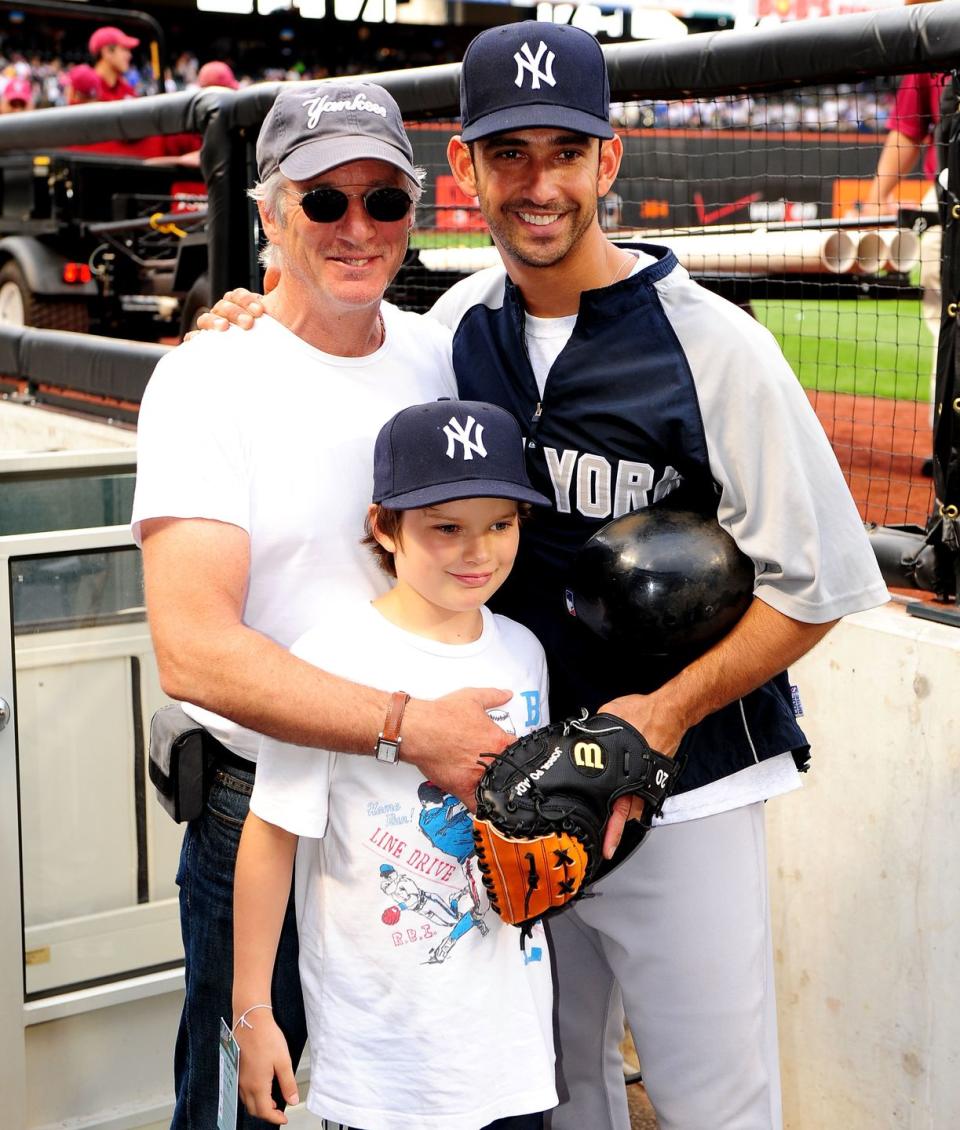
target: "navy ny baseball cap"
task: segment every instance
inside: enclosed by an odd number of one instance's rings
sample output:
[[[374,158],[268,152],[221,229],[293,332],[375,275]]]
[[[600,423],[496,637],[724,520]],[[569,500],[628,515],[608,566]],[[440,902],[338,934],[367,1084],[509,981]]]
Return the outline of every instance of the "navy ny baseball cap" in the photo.
[[[292,84],[281,89],[263,122],[256,147],[259,178],[261,182],[278,169],[287,178],[294,181],[308,180],[342,164],[363,159],[381,160],[398,168],[414,182],[419,183],[414,166],[414,155],[396,102],[384,88],[374,83],[356,81]]]
[[[405,510],[430,506],[443,502],[476,497],[506,498],[548,507],[551,501],[531,487],[524,464],[522,433],[514,417],[501,408],[484,402],[445,399],[403,409],[389,420],[380,431],[375,444],[373,501],[389,509]]]
[[[461,65],[460,92],[462,140],[468,142],[506,131],[530,128],[557,127],[607,140],[615,135],[609,121],[609,80],[603,52],[594,36],[576,27],[537,21],[525,21],[486,30],[470,42]]]

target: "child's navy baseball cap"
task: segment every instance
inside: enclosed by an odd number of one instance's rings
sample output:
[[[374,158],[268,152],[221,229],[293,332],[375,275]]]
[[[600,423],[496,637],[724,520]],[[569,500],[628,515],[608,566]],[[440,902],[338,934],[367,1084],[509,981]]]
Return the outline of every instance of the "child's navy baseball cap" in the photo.
[[[484,402],[446,399],[412,406],[397,413],[381,428],[375,444],[373,502],[395,510],[414,509],[460,499],[479,497],[505,498],[549,507],[550,499],[531,488],[524,463],[522,434],[514,417],[500,407]]]
[[[592,34],[574,26],[535,21],[525,21],[485,30],[470,42],[462,62],[460,79],[461,137],[465,143],[513,129],[556,127],[608,140],[615,135],[609,121],[610,88],[606,64],[600,45]]]

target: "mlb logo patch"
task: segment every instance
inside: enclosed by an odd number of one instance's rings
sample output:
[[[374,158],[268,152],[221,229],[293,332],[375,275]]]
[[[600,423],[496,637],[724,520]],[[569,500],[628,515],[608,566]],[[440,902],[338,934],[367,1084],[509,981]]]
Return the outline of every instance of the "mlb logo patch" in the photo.
[[[564,593],[565,604],[568,612],[572,616],[576,617],[577,614],[575,604],[575,598],[572,590],[566,589]]]

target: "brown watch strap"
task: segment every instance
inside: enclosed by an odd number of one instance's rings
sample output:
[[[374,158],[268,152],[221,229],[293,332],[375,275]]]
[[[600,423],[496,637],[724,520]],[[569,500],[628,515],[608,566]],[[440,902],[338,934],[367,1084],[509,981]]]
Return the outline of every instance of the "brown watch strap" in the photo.
[[[381,735],[381,739],[397,744],[401,741],[400,730],[406,705],[410,699],[410,695],[402,691],[398,691],[391,695],[387,714]]]
[[[374,754],[378,761],[390,764],[396,764],[399,760],[399,749],[402,739],[400,735],[400,729],[405,708],[410,696],[405,692],[399,691],[391,694],[388,710],[383,729],[379,735],[374,750]]]

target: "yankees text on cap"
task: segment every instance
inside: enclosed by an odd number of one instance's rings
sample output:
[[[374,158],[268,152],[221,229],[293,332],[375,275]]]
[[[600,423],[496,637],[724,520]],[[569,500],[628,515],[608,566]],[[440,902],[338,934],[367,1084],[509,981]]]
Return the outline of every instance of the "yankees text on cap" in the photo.
[[[389,509],[403,510],[425,507],[448,501],[478,497],[505,498],[549,507],[549,499],[532,488],[524,466],[522,433],[514,417],[499,407],[483,402],[446,399],[407,408],[394,415],[381,429],[375,444],[373,501]]]
[[[462,140],[469,142],[501,132],[528,128],[557,127],[607,140],[614,136],[609,120],[609,81],[603,52],[593,35],[576,27],[536,21],[525,21],[486,30],[469,43],[461,68],[460,93]]]
[[[284,87],[278,94],[261,127],[256,150],[259,178],[261,182],[278,169],[290,180],[305,181],[348,162],[366,159],[382,160],[396,167],[417,183],[412,147],[404,129],[400,111],[393,97],[381,86],[366,82],[326,82],[321,84],[303,83]]]

